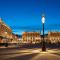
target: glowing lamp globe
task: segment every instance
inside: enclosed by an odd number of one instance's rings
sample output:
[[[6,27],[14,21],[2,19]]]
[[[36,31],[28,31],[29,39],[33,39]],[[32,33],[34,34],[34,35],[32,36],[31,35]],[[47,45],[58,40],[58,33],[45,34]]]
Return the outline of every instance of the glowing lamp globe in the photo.
[[[46,17],[42,16],[42,23],[45,23],[45,18]]]

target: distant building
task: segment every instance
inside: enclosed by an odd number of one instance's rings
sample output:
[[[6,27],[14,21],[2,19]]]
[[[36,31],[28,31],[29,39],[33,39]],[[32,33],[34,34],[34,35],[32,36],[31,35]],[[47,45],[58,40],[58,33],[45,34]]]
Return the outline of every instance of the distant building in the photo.
[[[41,41],[40,33],[38,32],[24,32],[22,35],[23,43],[31,43],[35,44],[36,43],[40,43]]]
[[[48,39],[51,43],[55,43],[60,42],[60,32],[49,32],[48,35]]]
[[[23,39],[22,41],[22,35],[16,35],[18,39],[18,44],[22,44],[23,42],[22,43]]]
[[[10,42],[8,43],[18,43],[18,36],[17,35],[12,33],[12,38]]]

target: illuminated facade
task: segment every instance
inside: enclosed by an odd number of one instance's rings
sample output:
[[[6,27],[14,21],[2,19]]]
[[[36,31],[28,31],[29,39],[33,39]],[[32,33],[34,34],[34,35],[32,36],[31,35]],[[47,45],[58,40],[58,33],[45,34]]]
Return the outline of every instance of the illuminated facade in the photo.
[[[16,36],[17,35],[12,33],[12,39],[10,43],[18,43],[18,37]]]
[[[4,43],[9,42],[10,39],[11,41],[12,35],[12,31],[2,20],[1,18],[0,20],[0,43]]]
[[[23,44],[24,43],[39,43],[44,39],[42,38],[43,36],[39,34],[41,33],[37,32],[24,32],[22,35]],[[51,43],[55,43],[60,42],[60,32],[48,32],[48,34],[44,36],[45,43],[46,42]]]
[[[60,42],[60,32],[49,32],[48,35],[48,39],[51,43],[55,43]]]
[[[24,32],[22,35],[23,43],[35,43],[33,44],[37,43],[40,43],[41,39],[40,37],[40,33],[38,32]]]

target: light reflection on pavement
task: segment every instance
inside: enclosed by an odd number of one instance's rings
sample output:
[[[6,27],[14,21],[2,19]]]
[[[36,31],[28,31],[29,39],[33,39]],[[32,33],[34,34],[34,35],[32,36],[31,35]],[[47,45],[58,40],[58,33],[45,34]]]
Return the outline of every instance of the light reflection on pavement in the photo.
[[[47,52],[42,52],[41,49],[37,48],[35,49],[30,49],[18,50],[17,49],[13,50],[5,51],[7,52],[1,51],[3,52],[0,51],[1,52],[0,55],[0,59],[3,60],[46,60],[44,59],[49,60],[60,60],[60,49],[52,49],[45,51]]]

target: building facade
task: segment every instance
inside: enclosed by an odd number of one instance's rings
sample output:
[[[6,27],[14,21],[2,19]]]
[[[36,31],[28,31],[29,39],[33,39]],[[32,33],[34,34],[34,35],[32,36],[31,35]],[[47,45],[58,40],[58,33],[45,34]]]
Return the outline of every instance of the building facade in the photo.
[[[23,44],[24,43],[31,43],[35,44],[36,43],[40,43],[41,39],[40,37],[40,33],[38,32],[24,32],[22,35]]]
[[[43,38],[43,35],[42,35],[38,32],[24,32],[22,35],[22,39],[23,43],[38,43],[42,42]],[[60,32],[48,32],[48,34],[46,35],[44,35],[44,38],[45,42],[50,43],[55,43],[60,42]]]
[[[18,43],[18,37],[16,36],[17,35],[12,33],[12,38],[10,42],[11,43]]]
[[[10,39],[11,41],[12,35],[12,31],[2,20],[1,18],[0,20],[0,43],[4,43],[9,42]]]
[[[51,43],[55,43],[60,42],[60,32],[49,32],[48,35],[48,39]]]

